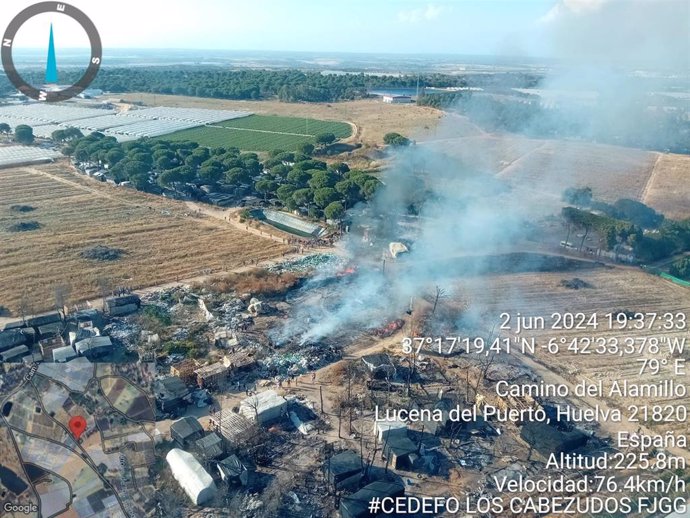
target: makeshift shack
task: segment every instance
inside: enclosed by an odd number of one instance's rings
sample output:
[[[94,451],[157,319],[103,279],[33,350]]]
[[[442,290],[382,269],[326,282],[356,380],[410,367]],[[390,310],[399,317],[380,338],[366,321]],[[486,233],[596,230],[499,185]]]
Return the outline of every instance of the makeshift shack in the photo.
[[[231,455],[219,461],[220,462],[216,465],[222,480],[230,485],[240,485],[244,486],[248,485],[250,481],[251,471],[236,455]]]
[[[162,380],[156,380],[153,385],[156,399],[156,403],[159,409],[164,412],[169,412],[174,411],[187,404],[190,392],[184,382],[178,377],[171,376]]]
[[[332,456],[326,461],[325,468],[327,478],[329,482],[335,490],[350,489],[354,489],[358,487],[362,479],[363,473],[363,464],[361,456],[351,450],[347,450]]]
[[[49,324],[58,323],[62,322],[62,315],[58,312],[52,312],[47,314],[33,317],[26,319],[26,327],[30,327],[35,328],[37,331],[39,327],[44,326]]]
[[[171,438],[184,448],[188,446],[195,441],[203,437],[203,428],[197,419],[191,416],[184,416],[171,424],[170,428]]]
[[[29,341],[29,337],[20,329],[12,329],[0,332],[0,352],[22,345],[26,345]]]
[[[376,435],[379,442],[383,442],[387,436],[394,435],[407,436],[407,424],[403,421],[376,420],[374,424],[374,432]]]
[[[77,357],[78,355],[74,349],[70,346],[66,346],[62,347],[52,348],[52,360],[55,362],[67,362]]]
[[[196,381],[196,375],[194,371],[199,368],[199,367],[196,361],[192,359],[185,359],[170,366],[170,375],[178,377],[188,384],[195,383]]]
[[[367,518],[372,516],[369,511],[370,501],[375,498],[394,498],[404,496],[404,487],[398,484],[381,481],[377,481],[366,486],[350,496],[346,496],[342,498],[339,509],[341,518]]]
[[[200,388],[217,388],[222,386],[227,381],[228,373],[228,367],[221,362],[217,362],[206,366],[195,369],[194,371],[197,383]]]
[[[220,436],[228,442],[231,447],[235,447],[244,443],[254,432],[255,424],[251,421],[242,415],[228,411],[216,413],[210,417],[210,422],[212,429],[216,431]]]
[[[0,353],[0,361],[5,362],[16,362],[20,361],[23,356],[29,354],[29,348],[25,345],[21,345],[4,351]]]
[[[258,422],[259,424],[264,425],[281,418],[287,411],[287,400],[272,390],[268,390],[248,397],[241,402],[240,409],[240,414],[249,419]]]
[[[579,430],[565,431],[561,431],[554,427],[548,424],[539,422],[531,422],[523,425],[520,434],[521,438],[526,442],[534,449],[546,457],[552,454],[567,453],[581,447],[585,446],[588,440],[588,436]]]
[[[223,441],[217,433],[213,432],[204,437],[195,441],[194,448],[201,458],[209,460],[221,457],[224,453]]]
[[[105,356],[111,353],[113,349],[113,344],[109,336],[93,336],[75,343],[74,346],[78,354],[86,357],[93,358]]]
[[[119,316],[128,314],[137,311],[141,305],[141,301],[139,296],[132,294],[128,295],[113,297],[106,299],[105,308],[106,313],[112,316]]]
[[[418,449],[416,444],[406,436],[390,434],[384,439],[383,454],[388,461],[388,465],[396,469],[411,469],[418,456]]]
[[[362,360],[370,372],[375,378],[386,379],[391,379],[395,377],[396,369],[391,359],[387,354],[381,353],[362,356]]]

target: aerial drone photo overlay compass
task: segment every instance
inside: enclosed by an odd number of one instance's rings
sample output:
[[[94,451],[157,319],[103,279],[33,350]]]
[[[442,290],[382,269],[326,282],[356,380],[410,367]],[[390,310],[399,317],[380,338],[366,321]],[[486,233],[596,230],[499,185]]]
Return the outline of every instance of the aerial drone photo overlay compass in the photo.
[[[17,14],[8,25],[2,38],[1,55],[3,67],[9,81],[22,93],[28,97],[38,101],[53,102],[63,101],[76,96],[86,89],[95,78],[101,65],[102,55],[102,43],[98,32],[94,24],[84,12],[74,6],[60,2],[41,2],[32,5]],[[26,79],[16,65],[13,51],[17,46],[23,28],[35,23],[38,19],[48,24],[44,41],[47,42],[44,83],[40,84]],[[58,62],[56,48],[57,35],[59,26],[63,28],[62,34],[72,36],[77,32],[83,32],[88,40],[89,51],[88,64],[84,63],[84,72],[76,81],[67,85],[58,85]],[[42,24],[40,30],[44,33]]]

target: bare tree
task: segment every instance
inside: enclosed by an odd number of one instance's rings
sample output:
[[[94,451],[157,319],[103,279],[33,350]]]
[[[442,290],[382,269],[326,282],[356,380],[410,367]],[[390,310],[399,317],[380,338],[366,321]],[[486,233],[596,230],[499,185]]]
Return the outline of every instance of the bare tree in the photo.
[[[110,279],[106,277],[98,277],[97,281],[97,285],[102,299],[103,310],[105,311],[106,307],[106,300],[108,296],[112,293],[112,283]]]
[[[251,397],[244,400],[243,403],[248,407],[254,411],[255,415],[256,423],[258,424],[260,423],[259,418],[259,414],[258,410],[260,406],[260,401],[257,395]]]
[[[479,392],[479,388],[483,383],[486,378],[489,368],[495,363],[496,355],[497,354],[493,353],[489,356],[485,356],[480,359],[477,366],[478,374],[475,381],[473,388],[474,392],[475,400]]]
[[[439,286],[437,285],[435,288],[435,293],[433,307],[431,312],[432,316],[434,315],[439,301],[447,297],[446,291]]]
[[[582,251],[583,246],[586,239],[591,228],[591,226],[589,225],[585,225],[585,231],[582,238],[579,248],[579,251]]]
[[[34,314],[34,308],[33,301],[28,292],[25,289],[22,293],[20,300],[19,309],[20,315],[24,324],[26,324],[26,318]]]
[[[66,316],[69,299],[71,292],[71,286],[68,284],[57,284],[54,289],[55,305],[55,309],[58,311],[63,311]]]

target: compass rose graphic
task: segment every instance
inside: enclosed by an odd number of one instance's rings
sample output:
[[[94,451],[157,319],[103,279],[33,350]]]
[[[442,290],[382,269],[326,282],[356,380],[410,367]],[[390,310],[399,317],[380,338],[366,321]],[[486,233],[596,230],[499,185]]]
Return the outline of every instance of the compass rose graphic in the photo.
[[[22,11],[10,22],[3,36],[1,50],[2,65],[9,80],[21,93],[37,101],[54,102],[63,101],[74,97],[86,89],[95,78],[99,70],[102,58],[102,46],[100,36],[95,26],[85,13],[77,8],[68,4],[60,2],[41,2],[32,5]],[[57,89],[58,73],[52,22],[50,27],[48,51],[45,75],[45,85],[37,87],[25,81],[15,67],[12,55],[12,48],[15,37],[22,25],[35,16],[44,13],[50,13],[69,16],[82,26],[89,39],[91,49],[88,67],[79,80],[66,88]]]

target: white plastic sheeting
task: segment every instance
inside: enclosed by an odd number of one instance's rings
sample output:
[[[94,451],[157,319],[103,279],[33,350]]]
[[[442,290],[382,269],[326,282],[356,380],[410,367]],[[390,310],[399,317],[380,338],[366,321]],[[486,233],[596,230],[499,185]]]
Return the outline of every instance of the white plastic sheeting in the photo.
[[[213,498],[217,492],[217,488],[211,476],[196,459],[192,454],[177,448],[173,448],[166,456],[166,460],[171,469],[174,477],[191,500],[195,505],[199,505]]]

